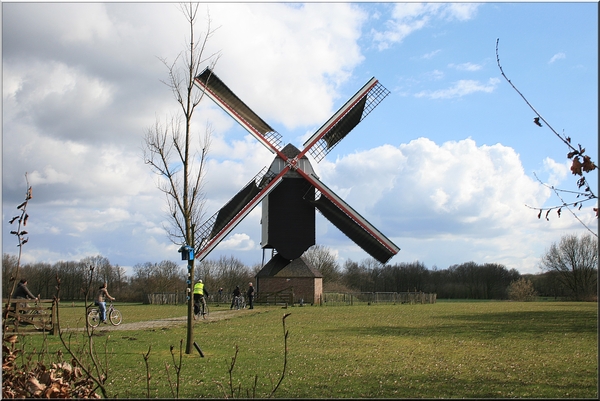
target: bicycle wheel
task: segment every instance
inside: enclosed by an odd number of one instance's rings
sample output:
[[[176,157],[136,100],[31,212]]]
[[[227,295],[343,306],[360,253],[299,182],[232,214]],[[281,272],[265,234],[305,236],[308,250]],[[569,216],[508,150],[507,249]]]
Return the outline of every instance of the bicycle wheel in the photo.
[[[118,326],[122,321],[122,315],[120,311],[116,309],[111,309],[109,315],[109,319],[112,325]]]
[[[51,316],[47,312],[43,310],[35,310],[31,312],[33,316],[32,321],[35,329],[49,331],[52,327]]]
[[[203,319],[206,319],[208,317],[209,313],[209,308],[207,304],[204,304],[203,306],[202,313]]]
[[[87,323],[92,327],[96,327],[99,325],[100,321],[99,313],[98,309],[94,308],[88,312],[87,319]]]

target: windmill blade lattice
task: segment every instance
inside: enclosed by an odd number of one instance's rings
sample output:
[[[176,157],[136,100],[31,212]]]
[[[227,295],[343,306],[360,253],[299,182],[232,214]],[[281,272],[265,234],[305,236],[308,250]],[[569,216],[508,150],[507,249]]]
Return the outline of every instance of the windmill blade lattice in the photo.
[[[319,162],[354,128],[386,97],[391,93],[373,77],[364,87],[360,90],[343,106],[311,137],[304,144],[313,158]]]
[[[255,208],[262,200],[266,196],[280,183],[285,172],[278,175],[272,173],[265,167],[254,177],[250,180],[248,184],[231,199],[217,212],[203,224],[196,232],[196,237],[200,237],[200,244],[196,252],[196,259],[201,260],[210,253],[241,220]]]

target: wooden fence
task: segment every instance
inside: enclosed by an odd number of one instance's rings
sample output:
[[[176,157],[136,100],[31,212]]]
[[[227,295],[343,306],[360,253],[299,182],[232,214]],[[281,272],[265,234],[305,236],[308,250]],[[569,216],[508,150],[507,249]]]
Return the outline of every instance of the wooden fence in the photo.
[[[166,304],[176,305],[181,304],[185,304],[187,301],[186,297],[186,293],[182,291],[183,292],[167,293],[158,293],[146,294],[147,300],[146,304],[157,304],[161,305]]]
[[[56,316],[56,305],[53,299],[41,299],[36,305],[32,300],[14,299],[8,307],[8,313],[6,304],[8,300],[4,298],[3,303],[3,320],[6,315],[6,331],[23,334],[37,332],[46,332],[54,335],[58,335],[58,325],[55,324]]]
[[[272,292],[266,292],[257,294],[255,298],[254,303],[269,304],[277,305],[278,304],[285,304],[291,306],[294,304],[294,294],[293,287],[289,287],[280,291]]]
[[[383,303],[402,304],[436,304],[437,294],[433,293],[415,292],[383,292],[361,293],[342,293],[324,292],[322,295],[320,305],[325,306],[336,306],[366,304],[379,304]]]
[[[179,305],[188,303],[187,302],[186,292],[180,291],[182,292],[168,293],[158,293],[146,294],[146,300],[145,304],[162,304]],[[223,294],[219,295],[218,293],[216,294],[210,294],[207,298],[207,302],[212,303],[231,303],[232,296]]]

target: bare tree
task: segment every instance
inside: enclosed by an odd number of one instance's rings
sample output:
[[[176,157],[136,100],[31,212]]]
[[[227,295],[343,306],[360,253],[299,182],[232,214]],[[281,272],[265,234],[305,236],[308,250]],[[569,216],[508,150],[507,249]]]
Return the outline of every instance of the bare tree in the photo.
[[[318,244],[310,247],[303,255],[306,260],[323,275],[323,286],[339,281],[341,277],[340,265],[337,263],[335,255],[329,250],[331,249]]]
[[[205,174],[205,166],[210,144],[211,130],[207,128],[197,147],[192,144],[192,118],[195,110],[203,97],[204,93],[195,88],[194,79],[200,72],[201,66],[207,64],[212,68],[218,59],[218,54],[204,55],[207,43],[213,32],[208,18],[206,32],[198,38],[194,35],[198,14],[199,4],[191,3],[179,6],[189,25],[189,38],[185,48],[173,62],[169,62],[165,59],[160,59],[167,68],[169,79],[162,82],[170,88],[179,106],[179,115],[169,118],[165,124],[157,120],[155,125],[149,129],[145,138],[144,160],[160,178],[158,187],[166,196],[169,212],[168,217],[170,225],[165,227],[169,237],[175,244],[188,245],[195,249],[195,228],[200,226],[204,210],[205,195],[203,191],[203,181]],[[191,296],[188,302],[188,323],[186,353],[192,353],[193,333],[193,312]],[[194,264],[193,259],[190,263],[188,293],[193,288]]]
[[[539,127],[543,127],[542,121],[568,149],[567,157],[571,162],[571,172],[577,179],[577,190],[573,191],[561,189],[545,184],[536,176],[539,182],[553,191],[560,201],[560,205],[545,208],[528,206],[532,209],[539,210],[538,218],[540,218],[545,210],[545,218],[549,221],[549,215],[552,210],[556,210],[559,219],[563,208],[567,209],[590,233],[598,237],[598,235],[587,226],[579,217],[576,212],[582,208],[583,204],[590,201],[596,202],[596,206],[593,208],[597,219],[599,215],[597,203],[597,195],[592,190],[585,175],[593,171],[597,171],[597,167],[590,157],[591,156],[585,154],[585,148],[580,144],[573,146],[571,137],[564,134],[559,134],[537,110],[532,105],[505,74],[500,62],[498,50],[499,39],[497,39],[496,46],[496,52],[497,64],[503,77],[520,96],[536,115],[532,121]],[[570,200],[565,200],[566,196],[575,197]]]
[[[558,244],[553,243],[550,248],[543,256],[541,262],[541,269],[547,272],[557,272],[559,280],[563,286],[569,290],[575,300],[584,300],[597,295],[598,251],[598,239],[589,234],[586,234],[580,237],[572,234],[563,236]]]

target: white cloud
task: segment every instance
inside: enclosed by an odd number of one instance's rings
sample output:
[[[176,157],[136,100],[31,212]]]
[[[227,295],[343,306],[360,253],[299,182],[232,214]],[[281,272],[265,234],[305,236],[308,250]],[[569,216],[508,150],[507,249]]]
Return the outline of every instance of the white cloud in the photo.
[[[498,78],[490,78],[486,84],[483,84],[475,80],[459,80],[450,88],[431,91],[422,91],[415,94],[415,97],[419,98],[424,97],[432,99],[444,99],[460,97],[479,92],[490,93],[494,91],[500,81]]]
[[[323,181],[345,199],[348,203],[397,244],[403,250],[390,262],[420,260],[430,267],[434,264],[446,269],[441,257],[459,263],[467,261],[503,263],[509,268],[516,268],[523,272],[537,273],[536,264],[545,246],[555,238],[557,232],[579,229],[577,222],[567,219],[554,219],[549,222],[537,220],[537,213],[524,205],[542,205],[551,194],[546,188],[524,172],[519,156],[513,149],[500,144],[479,146],[471,139],[452,141],[439,145],[426,138],[420,138],[396,147],[388,145],[348,155],[333,163],[321,162],[319,166]],[[344,237],[334,228],[326,230],[320,227],[317,241],[336,248],[341,254],[354,260],[361,260],[367,256],[357,246],[341,241]]]
[[[556,61],[561,59],[565,59],[566,57],[565,53],[560,52],[560,53],[555,54],[549,61],[548,64],[552,64]]]
[[[380,50],[384,50],[396,43],[400,43],[408,36],[414,32],[429,26],[432,21],[436,19],[465,21],[473,18],[480,4],[469,3],[465,4],[421,3],[395,3],[392,13],[392,18],[386,21],[383,30],[373,30],[372,34],[375,42]]]
[[[349,78],[351,70],[364,59],[357,43],[366,14],[354,5],[341,3],[308,3],[303,5],[281,4],[211,4],[211,17],[216,21],[225,21],[214,34],[212,48],[226,48],[214,71],[233,91],[257,113],[277,130],[277,121],[289,129],[303,125],[320,123],[331,114],[337,87]],[[253,40],[239,40],[240,31]],[[263,28],[268,26],[268,35]]]
[[[483,67],[479,64],[475,64],[468,62],[467,63],[455,64],[449,64],[449,68],[454,68],[460,71],[477,71],[481,69]]]
[[[434,57],[436,55],[442,50],[438,49],[431,52],[425,54],[421,56],[421,59],[430,59]]]
[[[236,233],[231,235],[225,240],[218,245],[221,250],[235,250],[242,251],[255,250],[256,248],[255,242],[245,233]]]
[[[570,172],[570,165],[569,160],[563,163],[559,163],[555,161],[551,158],[548,157],[543,160],[544,170],[549,173],[549,177],[546,183],[551,186],[556,186],[565,179]]]

